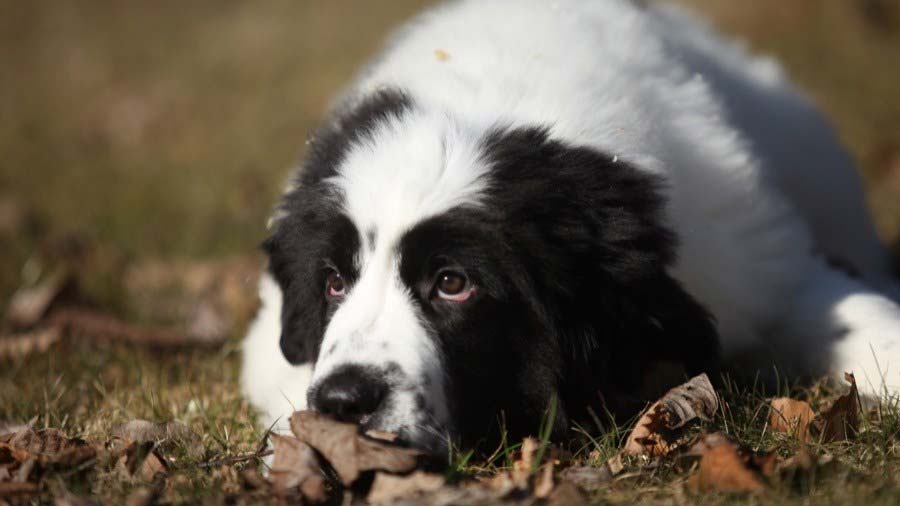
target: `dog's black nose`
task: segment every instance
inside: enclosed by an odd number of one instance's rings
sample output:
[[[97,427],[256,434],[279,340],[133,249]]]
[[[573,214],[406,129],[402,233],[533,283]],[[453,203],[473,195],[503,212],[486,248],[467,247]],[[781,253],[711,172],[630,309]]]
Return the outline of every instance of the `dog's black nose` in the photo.
[[[320,412],[341,421],[356,423],[360,422],[365,416],[373,413],[379,408],[387,392],[387,385],[377,372],[364,367],[354,365],[341,367],[329,375],[313,390],[310,401],[311,407]]]

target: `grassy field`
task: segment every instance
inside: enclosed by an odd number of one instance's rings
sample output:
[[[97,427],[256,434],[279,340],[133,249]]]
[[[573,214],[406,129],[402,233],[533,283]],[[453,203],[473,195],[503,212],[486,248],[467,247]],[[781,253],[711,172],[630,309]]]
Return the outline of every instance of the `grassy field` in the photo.
[[[184,265],[190,271],[253,254],[275,196],[302,149],[304,139],[334,95],[393,26],[430,2],[413,0],[371,2],[329,1],[68,2],[0,0],[0,112],[0,302],[6,301],[17,287],[37,281],[63,264],[77,270],[93,305],[130,318],[141,318],[181,285],[142,294],[127,282],[130,273],[151,263]],[[257,462],[217,465],[221,460],[255,451],[263,432],[237,389],[238,339],[246,314],[229,321],[230,337],[221,349],[157,353],[134,345],[68,337],[44,353],[0,361],[0,420],[60,428],[72,435],[104,440],[118,424],[137,418],[182,421],[201,436],[205,455],[182,460],[167,482],[164,500],[170,503],[223,502],[241,489],[235,470]],[[879,229],[888,243],[900,240],[900,6],[894,0],[756,0],[683,0],[710,17],[721,30],[742,36],[752,48],[781,58],[789,72],[820,103],[859,162]],[[812,446],[814,455],[833,455],[841,464],[829,473],[796,483],[777,482],[764,495],[692,495],[684,490],[685,473],[666,465],[619,480],[593,494],[597,504],[896,504],[900,501],[898,441],[900,410],[887,405],[876,422],[869,422],[856,442]],[[791,453],[798,443],[765,431],[765,391],[722,392],[730,409],[712,423],[752,448]],[[144,482],[109,472],[88,480],[57,476],[47,483],[49,491],[101,495],[116,504]],[[615,431],[597,442],[599,454],[609,456],[622,441]],[[459,471],[477,474],[477,463],[468,463]],[[240,287],[252,295],[251,274]]]

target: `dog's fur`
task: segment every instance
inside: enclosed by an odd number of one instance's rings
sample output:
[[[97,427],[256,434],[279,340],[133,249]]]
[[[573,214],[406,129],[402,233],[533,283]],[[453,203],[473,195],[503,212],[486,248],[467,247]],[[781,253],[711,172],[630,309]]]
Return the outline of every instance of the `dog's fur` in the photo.
[[[395,431],[411,444],[438,451],[451,439],[470,445],[489,435],[499,417],[514,435],[534,431],[548,405],[558,398],[557,435],[572,421],[638,396],[653,363],[674,362],[690,375],[741,359],[742,370],[780,371],[800,376],[855,371],[866,394],[900,388],[900,309],[885,250],[875,236],[852,163],[818,113],[783,77],[774,62],[750,57],[738,46],[721,40],[695,19],[671,7],[642,7],[625,0],[461,0],[431,10],[407,26],[343,97],[330,119],[312,139],[305,160],[281,202],[265,247],[271,264],[259,287],[263,306],[244,343],[243,388],[271,422],[316,402],[327,379],[346,374],[348,366],[384,386],[384,399],[363,420],[366,427]],[[466,274],[474,287],[469,300],[454,302],[435,297],[434,278],[443,268]],[[326,277],[340,271],[348,288],[343,297],[326,297]],[[833,265],[852,266],[853,276]]]

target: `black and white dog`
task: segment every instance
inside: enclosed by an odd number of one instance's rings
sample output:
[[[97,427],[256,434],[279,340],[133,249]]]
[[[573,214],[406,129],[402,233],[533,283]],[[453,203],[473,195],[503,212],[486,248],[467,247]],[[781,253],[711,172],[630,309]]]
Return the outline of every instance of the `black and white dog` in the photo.
[[[407,26],[343,97],[327,123],[312,137],[306,157],[279,205],[265,247],[271,264],[259,287],[263,306],[244,343],[243,389],[270,422],[306,407],[373,428],[396,432],[409,444],[439,452],[450,441],[471,445],[488,436],[501,418],[512,435],[534,432],[551,401],[558,398],[557,435],[589,412],[638,395],[652,364],[670,361],[691,375],[740,359],[744,367],[809,375],[854,371],[865,393],[897,392],[900,386],[900,294],[864,206],[861,186],[851,161],[814,107],[787,82],[773,62],[754,58],[673,7],[643,7],[629,0],[455,0],[428,12]]]

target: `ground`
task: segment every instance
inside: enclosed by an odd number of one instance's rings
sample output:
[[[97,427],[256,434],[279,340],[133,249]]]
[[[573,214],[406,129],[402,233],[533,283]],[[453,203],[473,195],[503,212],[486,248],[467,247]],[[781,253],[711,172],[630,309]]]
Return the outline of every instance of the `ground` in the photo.
[[[375,48],[388,29],[429,2],[410,0],[360,4],[352,1],[242,3],[238,2],[144,3],[96,2],[84,5],[0,0],[0,57],[5,69],[0,75],[0,154],[0,302],[6,302],[17,287],[34,283],[62,266],[76,269],[91,306],[133,321],[171,310],[164,300],[182,298],[159,288],[150,294],[136,290],[129,273],[153,271],[147,265],[228,270],[233,259],[250,266],[273,200],[302,149],[304,139],[341,85]],[[166,502],[192,502],[201,497],[222,500],[238,486],[232,468],[256,465],[255,459],[219,466],[223,459],[255,452],[264,432],[237,389],[239,336],[246,312],[228,322],[228,339],[218,348],[159,352],[128,342],[67,337],[43,353],[0,359],[0,422],[32,422],[35,427],[57,427],[71,435],[104,440],[115,426],[132,419],[180,420],[203,438],[204,456],[182,460],[167,483]],[[791,75],[820,103],[859,162],[879,230],[888,243],[900,239],[900,97],[900,5],[891,0],[816,0],[737,2],[722,0],[684,0],[710,17],[718,28],[745,38],[753,49],[781,58]],[[840,463],[833,472],[795,487],[776,482],[764,495],[693,495],[682,487],[686,474],[667,465],[632,473],[592,494],[598,504],[660,503],[753,504],[777,501],[792,504],[896,504],[900,499],[896,432],[900,429],[900,411],[887,405],[877,422],[865,421],[862,434],[852,442],[813,446],[813,453],[833,455]],[[720,392],[730,408],[710,425],[734,436],[750,448],[793,453],[797,442],[765,432],[766,398],[776,392]],[[90,481],[58,476],[49,481],[47,490],[97,494],[117,504],[142,482],[113,474]],[[610,456],[625,436],[615,431],[598,442],[602,456]],[[252,294],[251,268],[235,288]],[[478,474],[480,462],[458,465],[461,474]]]

